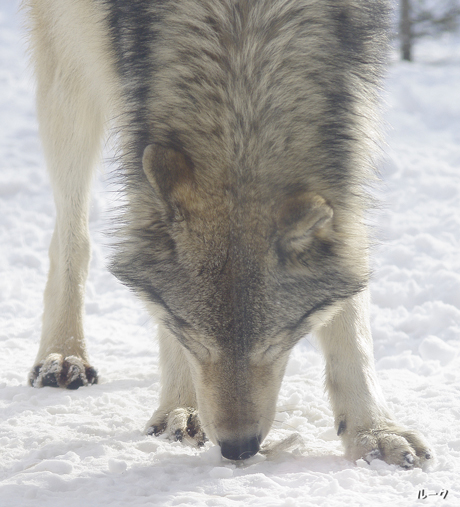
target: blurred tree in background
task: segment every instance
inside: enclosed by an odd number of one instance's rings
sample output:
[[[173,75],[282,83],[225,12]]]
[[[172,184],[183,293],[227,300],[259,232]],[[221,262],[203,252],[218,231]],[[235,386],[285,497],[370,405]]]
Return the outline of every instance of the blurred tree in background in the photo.
[[[460,30],[460,0],[399,0],[399,8],[397,12],[399,16],[399,36],[402,60],[412,61],[412,49],[414,41],[418,38],[429,36],[437,36],[445,32],[454,32]]]

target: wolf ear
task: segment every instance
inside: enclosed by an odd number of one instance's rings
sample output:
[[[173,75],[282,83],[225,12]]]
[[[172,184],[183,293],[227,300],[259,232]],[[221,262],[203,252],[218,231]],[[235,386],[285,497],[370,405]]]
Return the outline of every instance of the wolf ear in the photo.
[[[150,184],[158,195],[161,198],[168,203],[178,203],[189,200],[195,186],[194,169],[193,163],[189,157],[181,152],[174,149],[157,144],[150,144],[144,150],[142,162],[144,172]]]
[[[281,209],[280,222],[280,227],[282,238],[281,242],[284,250],[295,252],[300,252],[304,251],[308,248],[315,236],[325,238],[331,235],[332,229],[333,210],[322,197],[316,194],[307,193],[303,193],[288,200]]]

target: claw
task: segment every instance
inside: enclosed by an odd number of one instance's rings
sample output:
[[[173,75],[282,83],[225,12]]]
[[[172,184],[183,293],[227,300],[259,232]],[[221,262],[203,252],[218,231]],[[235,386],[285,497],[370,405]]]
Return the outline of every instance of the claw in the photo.
[[[409,452],[404,455],[404,460],[402,464],[400,466],[405,469],[408,469],[406,470],[412,469],[417,466],[420,466],[418,458]]]
[[[375,459],[378,459],[383,460],[382,455],[379,449],[373,449],[372,451],[367,454],[364,458],[365,462],[366,461],[369,465],[371,461]]]
[[[147,435],[152,436],[152,435],[157,436],[161,435],[165,430],[166,426],[161,425],[156,425],[148,428],[146,432]]]
[[[405,456],[405,462],[407,462],[411,467],[414,463],[414,457],[409,453],[408,452]]]

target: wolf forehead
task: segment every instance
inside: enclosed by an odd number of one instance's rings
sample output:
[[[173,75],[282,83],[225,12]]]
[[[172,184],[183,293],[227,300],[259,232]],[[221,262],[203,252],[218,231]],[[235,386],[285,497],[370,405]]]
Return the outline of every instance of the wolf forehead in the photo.
[[[171,0],[164,2],[139,2],[121,9],[116,0],[107,0],[115,56],[121,78],[124,82],[130,138],[126,140],[131,154],[138,159],[149,142],[176,142],[185,147],[198,167],[213,166],[213,171],[229,170],[242,180],[263,169],[265,177],[282,184],[291,179],[294,184],[299,173],[327,187],[340,176],[342,184],[348,185],[367,171],[355,155],[367,145],[366,132],[373,118],[376,95],[375,86],[380,77],[384,27],[383,16],[378,16],[381,3],[346,0],[340,2],[316,2],[301,0],[280,3],[269,0],[254,2],[234,0]]]

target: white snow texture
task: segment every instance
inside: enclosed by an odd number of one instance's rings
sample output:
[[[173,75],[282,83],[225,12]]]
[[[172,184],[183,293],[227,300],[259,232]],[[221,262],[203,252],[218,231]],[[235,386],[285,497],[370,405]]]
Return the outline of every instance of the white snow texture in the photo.
[[[106,271],[109,238],[103,236],[116,196],[109,181],[110,164],[106,162],[96,181],[91,211],[92,257],[87,291],[85,328],[91,360],[100,373],[100,384],[71,391],[50,388],[34,389],[27,385],[27,376],[38,350],[43,294],[48,268],[48,248],[54,223],[55,209],[39,140],[34,104],[34,84],[28,69],[16,0],[0,0],[0,507],[199,506],[364,506],[460,505],[460,193],[460,39],[452,37],[418,43],[413,64],[399,62],[396,52],[389,70],[385,91],[387,128],[385,156],[380,165],[383,182],[376,191],[383,205],[370,217],[379,241],[373,254],[372,323],[378,376],[389,405],[400,423],[423,431],[438,457],[430,468],[406,471],[379,461],[352,463],[344,459],[340,441],[335,434],[331,409],[323,388],[323,361],[311,336],[294,348],[280,392],[276,420],[268,438],[274,450],[236,465],[221,458],[219,448],[208,442],[201,450],[141,433],[158,402],[159,382],[155,327],[139,302]],[[281,445],[287,437],[293,445]]]

